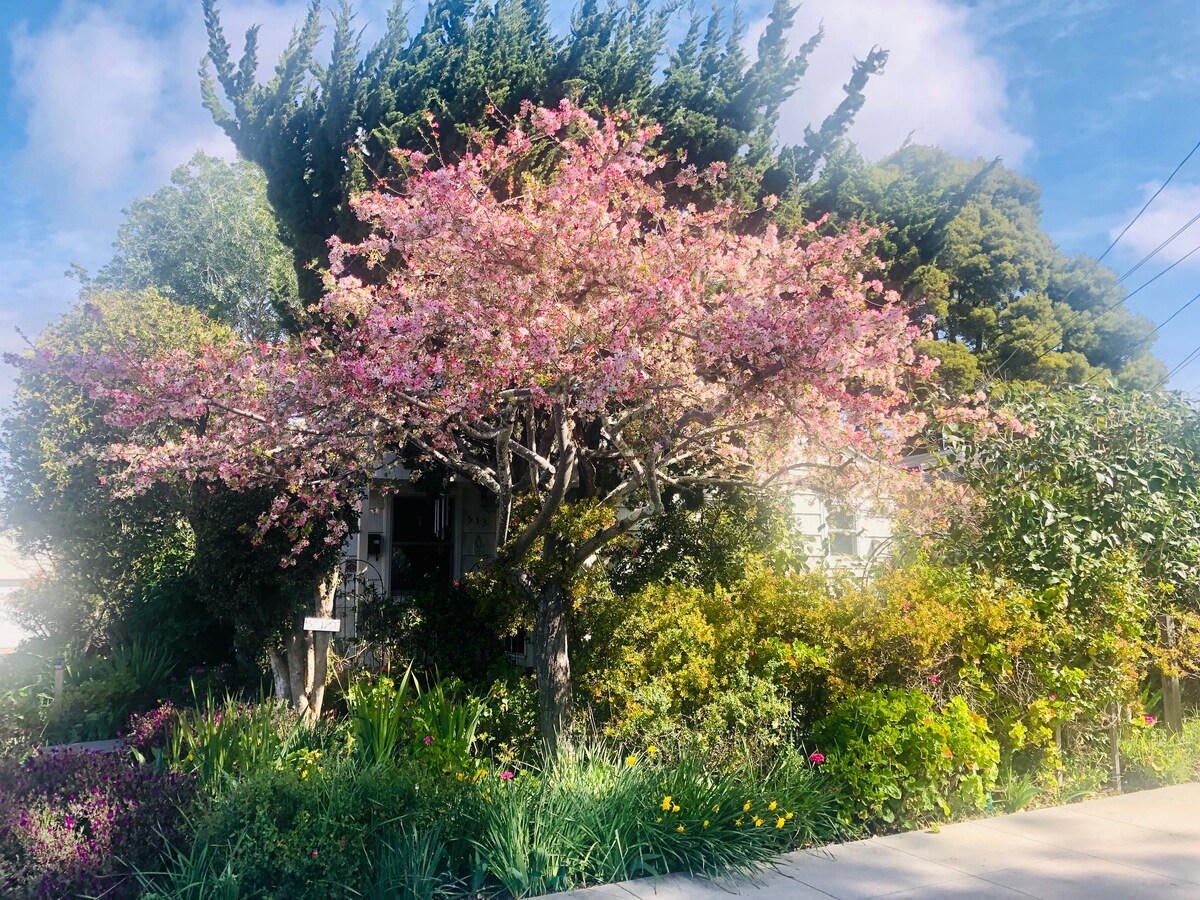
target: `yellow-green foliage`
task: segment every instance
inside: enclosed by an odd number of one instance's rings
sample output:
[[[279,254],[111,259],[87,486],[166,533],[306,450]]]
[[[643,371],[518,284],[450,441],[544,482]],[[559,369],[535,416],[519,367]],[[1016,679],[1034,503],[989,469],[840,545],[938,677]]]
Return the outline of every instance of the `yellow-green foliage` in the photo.
[[[703,745],[720,744],[730,733],[764,746],[779,743],[792,725],[805,733],[811,724],[862,692],[883,688],[921,689],[941,702],[958,695],[986,717],[997,735],[1009,748],[1049,748],[1059,722],[1089,717],[1104,704],[1129,695],[1145,662],[1140,629],[1148,614],[1147,597],[1124,559],[1116,557],[1093,570],[1086,594],[1067,604],[1061,591],[1035,592],[964,567],[936,566],[922,562],[886,572],[872,580],[830,578],[823,573],[781,574],[764,565],[750,565],[743,580],[712,590],[667,583],[650,584],[632,597],[596,596],[582,611],[581,631],[589,636],[579,660],[582,685],[609,733],[622,740],[653,740],[686,729]]]

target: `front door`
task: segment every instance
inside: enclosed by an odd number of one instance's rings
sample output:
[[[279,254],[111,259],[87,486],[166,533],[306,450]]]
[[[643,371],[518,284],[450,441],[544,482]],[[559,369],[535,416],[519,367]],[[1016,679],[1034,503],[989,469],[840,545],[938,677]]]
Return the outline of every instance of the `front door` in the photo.
[[[392,498],[391,589],[393,595],[409,594],[419,589],[449,585],[453,579],[453,554],[454,550],[453,503],[450,497],[414,497],[396,496]]]

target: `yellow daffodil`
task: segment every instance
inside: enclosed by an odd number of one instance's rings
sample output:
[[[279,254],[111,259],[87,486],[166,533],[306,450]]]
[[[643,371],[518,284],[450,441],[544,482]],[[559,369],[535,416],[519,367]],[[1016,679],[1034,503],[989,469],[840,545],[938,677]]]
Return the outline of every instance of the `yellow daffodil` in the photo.
[[[751,807],[751,800],[750,802],[749,800],[744,803],[743,807],[743,811],[749,811]]]
[[[680,812],[680,807],[677,803],[672,806],[671,812],[676,813]]]
[[[665,795],[661,803],[661,809],[664,811],[669,811],[672,806],[672,797],[669,795]]]
[[[762,818],[755,816],[753,820],[755,827],[759,827],[765,822]]]
[[[658,748],[653,745],[649,745],[646,750],[647,754],[652,758],[659,752]]]
[[[793,819],[794,815],[792,812],[787,812],[785,817],[788,821],[789,820]]]
[[[735,824],[736,826],[740,826],[743,824],[743,820],[740,816],[739,818],[735,820]]]
[[[768,808],[771,811],[775,811],[778,806],[777,802],[773,800],[769,803]]]
[[[637,760],[635,755],[629,755],[625,760],[628,766],[632,766],[636,764]]]
[[[720,810],[720,804],[714,804],[712,807],[712,811],[717,814]]]
[[[684,825],[680,824],[681,825],[677,826],[676,831],[681,833],[685,831]]]
[[[709,827],[710,822],[707,819],[703,821],[703,828],[706,829]]]
[[[775,828],[779,829],[783,828],[786,821],[784,817],[778,817]]]

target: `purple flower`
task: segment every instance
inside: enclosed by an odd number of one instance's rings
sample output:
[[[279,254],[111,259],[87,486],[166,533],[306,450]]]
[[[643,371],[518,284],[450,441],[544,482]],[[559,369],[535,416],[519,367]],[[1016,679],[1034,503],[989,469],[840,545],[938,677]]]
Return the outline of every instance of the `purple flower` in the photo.
[[[809,755],[809,762],[815,765],[820,765],[826,761],[825,755],[819,752],[815,752]]]
[[[423,739],[423,743],[428,746],[434,741],[434,737],[426,735]]]
[[[514,778],[514,772],[505,770],[505,771],[500,773],[499,778],[503,780],[510,780]]]

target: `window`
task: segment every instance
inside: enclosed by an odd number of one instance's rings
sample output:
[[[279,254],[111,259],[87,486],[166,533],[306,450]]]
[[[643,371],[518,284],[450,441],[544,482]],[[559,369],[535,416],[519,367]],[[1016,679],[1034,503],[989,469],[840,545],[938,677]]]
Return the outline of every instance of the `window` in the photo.
[[[825,520],[829,556],[846,556],[853,557],[858,555],[858,526],[856,511],[846,504],[834,501],[827,501]]]

